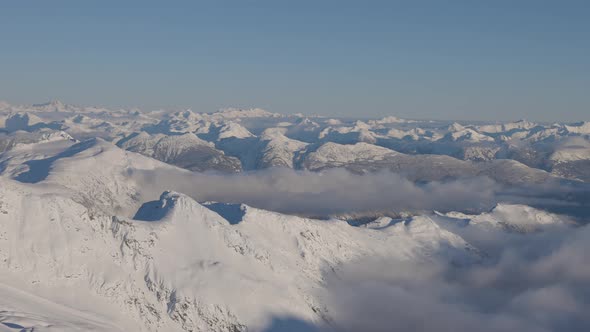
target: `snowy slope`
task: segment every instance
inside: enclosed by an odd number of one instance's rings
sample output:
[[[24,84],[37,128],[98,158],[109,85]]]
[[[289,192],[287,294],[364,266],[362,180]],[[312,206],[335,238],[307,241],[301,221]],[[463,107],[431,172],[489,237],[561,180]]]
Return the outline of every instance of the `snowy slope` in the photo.
[[[112,322],[119,328],[131,325],[144,330],[244,330],[246,326],[259,329],[274,315],[291,315],[319,323],[327,311],[313,294],[321,286],[326,268],[333,270],[346,261],[369,255],[392,255],[406,259],[433,254],[443,247],[451,255],[470,256],[463,249],[466,243],[438,229],[427,228],[414,237],[412,229],[418,224],[381,231],[355,228],[342,221],[321,221],[301,218],[245,207],[239,222],[231,221],[180,193],[166,192],[156,201],[139,204],[136,199],[143,196],[141,184],[131,183],[124,173],[141,169],[168,168],[163,164],[120,149],[101,139],[74,144],[64,150],[70,152],[49,160],[48,173],[38,174],[40,166],[30,165],[28,170],[17,175],[14,180],[2,176],[0,190],[0,263],[8,284],[26,284],[39,294],[48,294],[52,297],[64,287],[79,289],[78,296],[98,297],[121,310],[130,318],[118,318]],[[52,311],[29,312],[36,304],[26,303],[10,312],[26,312],[27,319],[17,319],[17,314],[6,315],[5,320],[12,324],[64,326],[79,324],[101,330],[111,330],[97,323],[62,320],[58,314],[52,320],[45,317]],[[100,322],[113,315],[112,310],[96,306],[93,318]],[[67,308],[77,307],[72,299],[56,298]],[[0,305],[7,309],[9,304],[0,301]]]
[[[526,142],[526,147],[538,152],[544,143],[556,166],[580,162],[580,143],[564,144],[573,137],[582,138],[579,129],[571,138],[563,126],[538,128],[524,122],[483,128],[466,124],[428,124],[386,119],[371,122],[306,118],[288,118],[259,110],[228,110],[209,114],[190,111],[136,113],[130,110],[112,111],[53,103],[31,107],[0,105],[4,118],[18,114],[9,124],[12,130],[5,128],[0,136],[0,330],[73,331],[266,331],[277,317],[288,317],[317,326],[331,326],[339,310],[322,295],[331,280],[341,278],[346,265],[378,259],[408,262],[444,263],[464,267],[494,264],[481,237],[521,236],[569,229],[569,219],[527,206],[503,203],[482,214],[457,212],[410,215],[401,219],[383,217],[354,226],[340,219],[319,220],[267,211],[236,202],[198,202],[182,192],[155,191],[152,181],[166,182],[169,175],[196,176],[182,167],[195,171],[239,168],[240,162],[220,150],[225,143],[253,159],[254,169],[279,166],[321,171],[328,168],[345,168],[359,174],[388,169],[414,180],[430,181],[484,175],[506,184],[531,183],[550,185],[555,176],[510,159],[495,159],[507,144],[517,145],[540,132],[552,135]],[[443,151],[448,148],[473,148],[472,157],[486,162],[470,162],[449,156],[424,153],[437,146]],[[407,154],[366,142],[373,139],[380,145],[385,139],[410,144]],[[438,139],[450,133],[459,133],[456,139]],[[279,186],[295,185],[274,177]],[[356,144],[340,144],[331,140],[350,140]],[[107,140],[123,137],[116,146]],[[309,191],[304,182],[294,184]],[[522,138],[512,137],[514,133],[524,133]],[[148,170],[152,178],[141,177]],[[319,179],[326,173],[314,174]]]
[[[553,163],[560,163],[583,160],[590,160],[590,140],[585,139],[581,138],[574,138],[565,142],[561,145],[551,154],[550,159]]]
[[[261,143],[264,147],[262,148],[258,157],[257,168],[280,167],[285,167],[294,168],[294,163],[296,154],[303,151],[309,144],[293,139],[291,139],[284,135],[286,130],[282,128],[268,128],[260,136]]]
[[[494,160],[487,162],[475,162],[465,161],[442,155],[407,155],[382,147],[365,143],[359,143],[352,145],[344,145],[333,143],[327,143],[307,155],[304,160],[303,165],[307,169],[317,171],[329,168],[342,167],[356,173],[367,173],[387,169],[404,175],[411,179],[426,181],[481,175],[487,176],[500,182],[513,183],[539,183],[547,180],[552,176],[547,172],[529,167],[513,160]]]
[[[225,123],[220,127],[218,137],[217,139],[220,140],[228,138],[235,138],[242,139],[247,138],[255,136],[245,128],[239,124],[232,121],[230,121]]]
[[[387,158],[397,155],[396,151],[366,143],[359,143],[352,145],[344,145],[330,142],[323,145],[315,151],[308,155],[305,162],[306,168],[313,170],[328,167],[338,167],[354,163],[369,163],[377,161],[381,161]]]
[[[30,105],[14,105],[4,102],[0,105],[0,133],[8,134],[20,131],[35,132],[45,130],[63,131],[77,140],[99,137],[114,143],[136,133],[160,134],[171,136],[191,133],[214,145],[218,151],[183,152],[179,161],[172,157],[171,162],[198,171],[212,169],[230,170],[239,168],[231,157],[239,158],[243,169],[250,170],[272,166],[299,167],[305,153],[295,146],[297,141],[307,143],[309,152],[326,143],[348,144],[365,143],[381,146],[410,155],[438,154],[471,161],[490,161],[507,158],[521,162],[530,167],[546,170],[557,176],[586,181],[585,161],[587,157],[582,149],[566,148],[568,141],[574,138],[587,139],[590,134],[587,129],[588,123],[582,122],[571,124],[539,124],[523,120],[512,122],[482,123],[436,121],[410,121],[391,116],[370,120],[326,118],[301,114],[283,115],[256,108],[246,109],[230,108],[210,113],[199,112],[188,109],[175,110],[108,109],[101,107],[71,105],[57,101]],[[263,132],[273,128],[283,128],[282,135],[296,141],[288,144],[277,140],[275,144]],[[364,168],[371,170],[382,168],[378,161]],[[211,162],[200,160],[204,155],[210,155]],[[293,150],[298,160],[289,157]],[[219,155],[222,150],[227,156]]]
[[[182,135],[165,135],[161,134],[151,135],[144,132],[133,134],[121,140],[117,143],[121,148],[142,154],[173,165],[194,171],[214,170],[226,172],[236,172],[241,170],[240,161],[235,158],[225,155],[223,151],[217,150],[214,145],[199,138],[190,132]]]
[[[448,134],[442,139],[454,141],[469,142],[493,142],[494,140],[493,138],[483,134],[481,134],[474,130],[468,128],[457,131],[452,132]]]
[[[477,215],[471,215],[455,212],[444,214],[448,217],[456,219],[468,220],[472,225],[476,225],[480,227],[489,227],[521,232],[533,232],[548,227],[564,226],[570,222],[562,216],[558,216],[553,214],[524,205],[504,204],[497,204],[490,212]]]
[[[4,275],[32,285],[49,294],[65,287],[85,290],[79,294],[95,294],[123,311],[130,319],[117,323],[121,326],[132,324],[139,330],[208,330],[231,331],[262,328],[271,316],[290,315],[319,323],[328,312],[314,295],[314,290],[321,286],[325,269],[335,270],[342,263],[369,255],[395,256],[404,259],[433,255],[442,248],[449,256],[467,259],[472,255],[464,250],[468,245],[459,238],[426,221],[418,221],[380,231],[353,227],[342,221],[319,221],[284,215],[246,207],[241,220],[233,225],[221,216],[182,194],[165,192],[158,201],[144,203],[133,219],[110,216],[57,193],[36,193],[33,189],[10,180],[2,180],[0,225],[3,236],[0,245]],[[18,321],[11,315],[4,319],[14,324],[32,322],[31,317]],[[95,316],[107,317],[113,312],[96,308]],[[0,301],[4,309],[8,304]]]
[[[583,122],[572,125],[565,125],[565,129],[569,132],[577,134],[581,134],[590,135],[590,122]]]

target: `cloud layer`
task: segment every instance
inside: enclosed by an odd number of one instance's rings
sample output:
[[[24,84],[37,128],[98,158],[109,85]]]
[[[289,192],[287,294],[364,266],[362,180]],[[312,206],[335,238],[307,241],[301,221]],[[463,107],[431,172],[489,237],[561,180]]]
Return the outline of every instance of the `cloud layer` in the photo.
[[[574,215],[583,219],[590,215],[590,189],[588,184],[568,182],[560,183],[556,181],[540,184],[513,186],[501,185],[486,177],[473,177],[439,182],[415,183],[397,174],[386,171],[362,175],[354,174],[342,169],[330,169],[320,173],[287,169],[269,169],[230,175],[225,174],[184,172],[175,170],[136,171],[130,175],[142,190],[144,202],[155,199],[166,189],[186,193],[198,201],[214,201],[230,203],[244,203],[254,207],[285,213],[319,217],[344,214],[359,215],[374,213],[384,213],[447,211],[482,212],[490,209],[499,202],[529,205],[556,213]]]
[[[346,264],[337,277],[326,271],[326,291],[321,293],[333,322],[324,326],[313,326],[321,330],[344,332],[361,331],[416,331],[420,332],[441,331],[527,332],[540,331],[590,331],[590,255],[590,226],[571,227],[562,225],[544,231],[526,234],[481,229],[475,226],[458,227],[457,234],[483,253],[481,263],[468,265],[432,258],[421,261],[367,260]],[[564,209],[588,207],[588,185],[568,182],[515,187],[502,186],[485,177],[468,178],[442,182],[414,183],[396,174],[385,172],[357,176],[339,168],[318,173],[282,169],[271,169],[234,175],[164,171],[135,172],[132,176],[144,190],[149,199],[154,199],[164,190],[180,191],[200,201],[215,201],[246,204],[268,210],[306,215],[325,215],[377,211],[416,212],[438,210],[482,211],[490,208],[500,201]]]
[[[433,182],[425,184],[416,184],[394,173],[386,172],[364,175],[356,175],[341,169],[328,170],[321,173],[283,169],[271,169],[256,172],[234,175],[224,175],[201,173],[185,173],[169,171],[143,172],[134,173],[135,178],[155,199],[163,190],[174,190],[190,195],[198,201],[215,201],[233,203],[244,203],[259,208],[286,213],[320,216],[357,212],[378,211],[392,211],[473,210],[490,209],[495,203],[495,193],[499,188],[497,184],[491,180],[483,177],[443,182]]]
[[[485,248],[489,256],[480,264],[465,266],[457,266],[448,262],[433,261],[413,262],[387,261],[364,261],[346,266],[340,276],[329,280],[327,299],[334,317],[334,325],[327,330],[348,331],[416,331],[420,332],[469,331],[508,331],[512,332],[563,331],[589,331],[590,327],[590,257],[587,253],[590,249],[590,227],[585,226],[577,228],[566,228],[532,234],[489,233],[488,236],[463,234],[465,238],[480,248]]]

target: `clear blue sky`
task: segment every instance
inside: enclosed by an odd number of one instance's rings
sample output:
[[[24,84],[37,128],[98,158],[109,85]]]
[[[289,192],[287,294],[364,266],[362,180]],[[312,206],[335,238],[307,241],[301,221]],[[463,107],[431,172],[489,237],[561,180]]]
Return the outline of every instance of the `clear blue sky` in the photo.
[[[191,108],[197,111],[211,111],[228,106],[248,107],[254,106],[285,113],[301,112],[331,115],[372,117],[390,115],[418,118],[503,120],[523,118],[541,121],[565,121],[590,120],[590,1],[497,0],[491,1],[281,1],[54,1],[0,1],[0,99],[15,103],[30,103],[56,99],[70,103],[113,107],[172,108]]]

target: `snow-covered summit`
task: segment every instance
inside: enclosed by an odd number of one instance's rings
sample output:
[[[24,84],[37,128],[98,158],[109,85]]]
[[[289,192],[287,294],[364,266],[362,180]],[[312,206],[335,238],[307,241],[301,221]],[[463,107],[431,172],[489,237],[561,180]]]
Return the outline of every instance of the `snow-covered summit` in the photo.
[[[315,151],[309,154],[307,157],[308,168],[314,169],[313,165],[317,165],[329,163],[331,165],[340,165],[356,161],[367,161],[382,160],[387,157],[398,154],[395,151],[366,143],[359,143],[351,145],[346,145],[329,142],[323,145]]]
[[[407,123],[411,123],[416,121],[403,119],[393,116],[387,116],[377,120],[369,120],[368,123],[369,125],[374,126],[390,124]]]
[[[465,129],[458,130],[450,133],[442,139],[455,141],[476,142],[493,142],[494,140],[492,137],[482,134],[472,129],[464,128]]]
[[[476,215],[471,215],[455,212],[448,213],[445,215],[454,218],[467,220],[474,225],[485,227],[492,227],[501,228],[513,231],[524,232],[531,232],[541,230],[548,227],[564,226],[571,222],[567,218],[553,214],[524,205],[514,204],[498,204],[489,212]]]
[[[584,160],[590,160],[590,140],[578,137],[567,140],[559,145],[550,156],[550,160],[555,163],[561,163]]]
[[[217,170],[231,172],[235,172],[241,169],[240,161],[232,157],[226,156],[224,152],[216,149],[214,144],[201,139],[196,135],[191,133],[187,133],[180,135],[167,135],[161,134],[151,135],[144,132],[132,134],[118,141],[117,145],[124,149],[142,154],[165,162],[174,165],[194,171]]]
[[[296,154],[303,151],[308,145],[308,143],[285,137],[286,129],[282,128],[268,128],[261,134],[260,139],[264,146],[262,149],[257,162],[259,168],[278,167],[285,167],[294,168],[295,158]]]
[[[223,124],[219,129],[219,134],[217,139],[220,140],[228,138],[236,138],[241,139],[253,137],[255,136],[251,133],[244,127],[238,123],[232,121],[228,121]]]
[[[210,113],[212,118],[234,119],[245,118],[259,118],[270,117],[275,118],[282,117],[282,115],[277,113],[273,113],[260,108],[240,109],[242,108],[224,108],[214,113]]]
[[[572,125],[567,125],[563,126],[568,130],[566,131],[577,134],[581,134],[590,135],[590,122],[582,122]]]

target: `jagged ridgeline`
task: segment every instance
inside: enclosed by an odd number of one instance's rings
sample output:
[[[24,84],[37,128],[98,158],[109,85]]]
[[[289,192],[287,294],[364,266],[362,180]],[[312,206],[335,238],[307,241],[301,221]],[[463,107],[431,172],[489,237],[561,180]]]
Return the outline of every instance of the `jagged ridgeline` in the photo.
[[[590,123],[542,124],[523,121],[477,124],[391,118],[358,120],[278,114],[259,109],[225,109],[217,112],[116,110],[51,102],[37,105],[12,105],[0,102],[0,331],[249,331],[362,330],[363,323],[394,316],[397,323],[412,321],[412,317],[400,316],[401,301],[411,309],[423,308],[435,322],[446,322],[437,313],[460,313],[467,325],[447,325],[459,330],[476,321],[495,330],[548,326],[552,329],[587,325],[588,300],[576,285],[588,285],[584,254],[588,241],[588,182],[590,178]],[[552,305],[551,298],[564,305]]]

